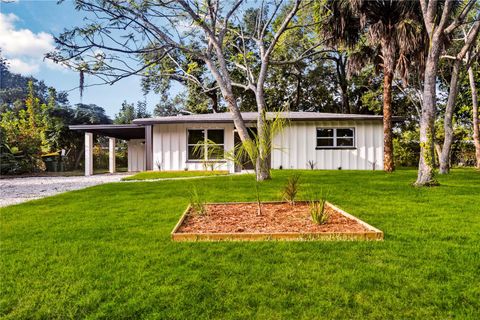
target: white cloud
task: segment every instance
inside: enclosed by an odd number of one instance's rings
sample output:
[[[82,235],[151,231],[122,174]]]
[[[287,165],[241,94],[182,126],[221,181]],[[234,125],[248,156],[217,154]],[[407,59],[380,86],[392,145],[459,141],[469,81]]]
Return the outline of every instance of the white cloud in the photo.
[[[39,64],[36,63],[31,61],[24,61],[19,59],[13,58],[15,59],[7,59],[8,64],[9,66],[9,70],[13,72],[14,73],[18,73],[26,75],[34,74],[38,72],[40,68]]]
[[[49,34],[44,32],[34,33],[28,29],[16,29],[15,24],[19,19],[15,14],[4,14],[0,13],[0,47],[2,50],[2,54],[9,62],[11,71],[24,74],[32,74],[38,72],[43,61],[44,54],[54,49],[54,42],[53,37]]]

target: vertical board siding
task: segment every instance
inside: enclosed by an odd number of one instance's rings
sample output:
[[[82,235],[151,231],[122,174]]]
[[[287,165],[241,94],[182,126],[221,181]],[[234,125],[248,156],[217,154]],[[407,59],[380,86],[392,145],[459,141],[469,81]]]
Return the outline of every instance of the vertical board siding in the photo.
[[[303,169],[308,168],[307,161],[314,160],[317,169],[326,169],[335,170],[339,168],[357,170],[371,170],[374,162],[377,170],[383,169],[383,127],[381,121],[320,121],[318,122],[291,122],[287,128],[274,139],[274,149],[272,153],[272,168],[277,169],[280,167],[285,168]],[[329,127],[333,128],[350,127],[355,128],[355,149],[316,149],[316,127]]]
[[[146,166],[145,159],[145,143],[143,139],[133,139],[128,141],[127,146],[128,144],[128,171],[131,172],[144,171]]]
[[[285,169],[307,169],[309,160],[314,160],[316,169],[326,169],[335,170],[339,168],[345,169],[372,170],[374,162],[377,170],[383,170],[383,129],[381,121],[319,121],[317,122],[292,122],[281,133],[274,137],[272,155],[272,168],[277,169],[281,167]],[[234,146],[234,124],[163,124],[153,126],[153,156],[154,170],[159,170],[157,164],[161,164],[161,170],[204,170],[202,162],[187,161],[187,129],[224,129],[225,135],[224,140],[226,152],[231,151]],[[355,127],[355,149],[316,149],[316,131],[317,127]],[[218,170],[228,170],[233,172],[234,166],[233,161],[226,161],[216,166]]]

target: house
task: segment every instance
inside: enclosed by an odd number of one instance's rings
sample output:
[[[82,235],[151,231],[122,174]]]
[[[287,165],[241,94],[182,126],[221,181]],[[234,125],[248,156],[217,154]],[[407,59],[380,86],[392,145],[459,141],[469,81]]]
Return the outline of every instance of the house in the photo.
[[[110,171],[114,173],[115,163],[114,150],[116,138],[128,141],[128,171],[161,170],[204,170],[206,166],[233,172],[254,168],[247,160],[242,166],[224,158],[223,152],[199,152],[200,149],[208,149],[213,141],[218,149],[230,151],[240,142],[230,113],[184,115],[138,119],[134,120],[133,124],[121,125],[81,125],[69,126],[73,130],[85,131],[85,155],[86,159],[85,174],[90,176],[93,172],[93,158],[92,154],[93,134],[100,134],[110,138]],[[317,169],[383,170],[383,116],[352,114],[320,113],[312,112],[289,112],[278,115],[289,120],[284,130],[274,137],[270,162],[273,169],[309,169],[309,163],[313,163]],[[244,112],[242,116],[248,127],[255,131],[257,112]],[[273,119],[278,114],[268,113],[267,119]]]

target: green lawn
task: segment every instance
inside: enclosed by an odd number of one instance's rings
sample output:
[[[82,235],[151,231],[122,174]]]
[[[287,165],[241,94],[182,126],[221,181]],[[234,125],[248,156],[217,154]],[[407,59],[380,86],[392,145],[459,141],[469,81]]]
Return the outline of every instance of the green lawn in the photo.
[[[190,180],[107,184],[10,207],[1,210],[1,260],[0,317],[7,319],[37,318],[142,319],[474,319],[479,317],[480,303],[480,173],[472,170],[455,170],[448,176],[440,176],[441,187],[419,189],[409,186],[417,174],[412,170],[400,170],[394,173],[342,171],[302,171],[302,195],[307,194],[307,187],[329,190],[330,201],[385,232],[385,242],[241,242],[175,243],[170,241],[170,232],[188,203],[188,190],[194,185],[203,190],[209,201],[243,201],[255,199],[253,177],[244,175]],[[281,187],[292,171],[274,171],[274,179],[260,185],[263,200],[278,200]]]
[[[195,171],[151,171],[141,172],[131,176],[126,177],[122,179],[123,181],[138,180],[146,180],[159,179],[176,178],[199,177],[209,176],[226,175],[230,172],[226,171]]]

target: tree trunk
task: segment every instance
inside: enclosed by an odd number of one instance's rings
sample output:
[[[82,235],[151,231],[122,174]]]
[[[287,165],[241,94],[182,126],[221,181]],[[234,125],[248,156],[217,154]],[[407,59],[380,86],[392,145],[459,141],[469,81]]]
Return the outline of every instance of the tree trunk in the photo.
[[[435,161],[434,160],[434,138],[435,130],[434,126],[436,110],[436,81],[439,58],[442,46],[441,35],[435,34],[431,40],[427,59],[425,67],[422,112],[420,120],[420,158],[417,179],[415,183],[416,186],[430,186],[438,184],[434,176]]]
[[[453,140],[453,115],[455,106],[455,102],[457,97],[458,91],[458,80],[460,69],[461,64],[461,60],[457,59],[454,63],[452,70],[450,85],[450,89],[447,102],[444,118],[444,128],[445,134],[442,152],[439,158],[439,174],[445,174],[449,173],[450,167],[450,160],[451,148]]]
[[[294,111],[300,111],[299,108],[300,103],[301,99],[301,75],[300,71],[297,72],[299,73],[295,75],[297,79],[296,90],[296,94]]]
[[[74,169],[77,170],[79,166],[81,160],[84,154],[85,150],[85,144],[84,140],[86,139],[83,139],[82,149],[81,147],[80,152],[77,157],[74,165]]]
[[[206,95],[211,99],[212,103],[212,107],[213,113],[217,113],[219,112],[218,107],[218,99],[217,90],[212,90],[214,91],[207,92]]]
[[[257,128],[258,142],[258,155],[256,161],[256,175],[257,181],[262,181],[271,179],[270,170],[270,165],[269,161],[270,155],[271,150],[269,150],[269,146],[271,145],[268,140],[274,138],[267,132],[268,128],[266,113],[266,106],[264,96],[263,86],[259,86],[255,92],[258,111]]]
[[[350,103],[349,105],[348,85],[346,67],[346,63],[347,57],[342,55],[337,59],[335,59],[336,63],[337,76],[339,85],[341,92],[342,102],[341,100],[342,108],[342,112],[350,114],[351,112]]]
[[[471,90],[472,97],[473,121],[472,120],[473,126],[473,138],[475,147],[476,161],[476,168],[480,170],[480,122],[478,105],[478,101],[477,90],[472,65],[470,65],[468,69],[468,73]]]
[[[392,87],[395,65],[395,48],[392,40],[388,37],[382,40],[383,70],[384,74],[383,93],[383,118],[384,140],[384,172],[394,172],[393,143],[392,120]]]
[[[434,143],[434,146],[437,158],[440,159],[442,152],[442,146],[441,148],[440,144],[436,143]]]

